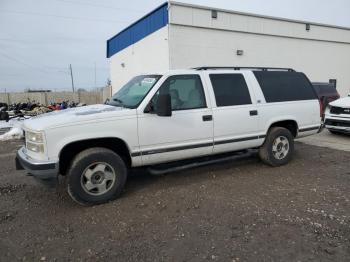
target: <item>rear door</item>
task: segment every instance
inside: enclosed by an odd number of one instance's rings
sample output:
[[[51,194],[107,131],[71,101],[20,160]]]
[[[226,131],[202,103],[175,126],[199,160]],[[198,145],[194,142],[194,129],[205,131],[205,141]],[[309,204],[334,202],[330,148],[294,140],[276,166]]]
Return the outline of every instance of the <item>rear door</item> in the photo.
[[[212,87],[212,96],[215,101],[213,101],[214,135],[214,153],[219,153],[233,151],[257,146],[261,145],[264,137],[263,136],[259,137],[258,129],[259,125],[259,113],[255,101],[254,94],[254,90],[250,87],[243,72],[231,73],[223,72],[225,73],[208,73],[207,80]]]

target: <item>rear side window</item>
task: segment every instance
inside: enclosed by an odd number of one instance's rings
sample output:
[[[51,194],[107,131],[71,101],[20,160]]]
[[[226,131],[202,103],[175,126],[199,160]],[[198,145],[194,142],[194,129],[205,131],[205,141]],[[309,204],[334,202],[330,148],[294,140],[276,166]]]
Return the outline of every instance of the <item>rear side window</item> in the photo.
[[[313,87],[304,74],[297,72],[275,72],[255,71],[254,73],[260,85],[265,98],[267,103],[276,102],[291,101],[308,100],[317,99],[317,97]]]
[[[232,106],[252,104],[251,99],[247,84],[242,74],[210,74],[210,77],[216,99],[216,103],[218,107]]]

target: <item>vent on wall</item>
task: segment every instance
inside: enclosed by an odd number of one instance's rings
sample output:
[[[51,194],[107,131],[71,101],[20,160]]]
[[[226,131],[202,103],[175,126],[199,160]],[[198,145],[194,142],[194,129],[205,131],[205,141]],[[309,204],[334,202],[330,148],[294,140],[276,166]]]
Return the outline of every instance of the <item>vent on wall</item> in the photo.
[[[213,19],[217,19],[218,17],[218,12],[216,10],[212,10],[211,13],[211,15]]]
[[[237,50],[236,52],[237,56],[243,56],[244,52],[244,50]]]
[[[306,24],[306,31],[310,31],[311,27],[311,25],[310,24]]]
[[[332,84],[336,89],[337,87],[337,79],[329,79],[329,83]]]

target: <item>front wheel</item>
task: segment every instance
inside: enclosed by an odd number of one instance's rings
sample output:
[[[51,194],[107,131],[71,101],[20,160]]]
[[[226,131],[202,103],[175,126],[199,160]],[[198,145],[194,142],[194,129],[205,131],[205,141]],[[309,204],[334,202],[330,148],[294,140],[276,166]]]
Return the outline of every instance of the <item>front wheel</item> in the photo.
[[[281,166],[286,164],[292,159],[294,151],[294,137],[288,129],[280,127],[271,128],[263,145],[259,150],[259,156],[263,162],[274,167]]]
[[[75,157],[67,173],[67,189],[69,194],[73,200],[82,205],[92,205],[101,204],[116,199],[121,193],[124,187],[127,177],[127,169],[125,164],[121,157],[111,150],[103,148],[93,148],[82,151]]]

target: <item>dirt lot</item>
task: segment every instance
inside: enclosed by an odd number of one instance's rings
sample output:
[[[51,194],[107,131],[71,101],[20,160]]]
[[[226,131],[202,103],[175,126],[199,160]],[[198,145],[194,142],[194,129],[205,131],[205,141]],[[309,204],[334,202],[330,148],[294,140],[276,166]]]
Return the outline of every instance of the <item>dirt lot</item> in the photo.
[[[350,134],[342,134],[336,135],[332,134],[327,130],[325,130],[319,134],[311,136],[306,137],[299,140],[300,141],[307,144],[336,149],[350,152]]]
[[[47,188],[20,172],[14,170],[13,155],[18,143],[0,143],[0,261],[29,260],[64,261],[68,260],[101,261],[200,261],[204,260],[221,261],[350,261],[350,152],[339,151],[297,143],[295,158],[291,164],[280,168],[271,168],[264,165],[254,156],[230,163],[201,168],[157,177],[144,174],[135,175],[129,179],[126,190],[121,199],[108,204],[91,208],[83,208],[73,203],[61,188]]]

